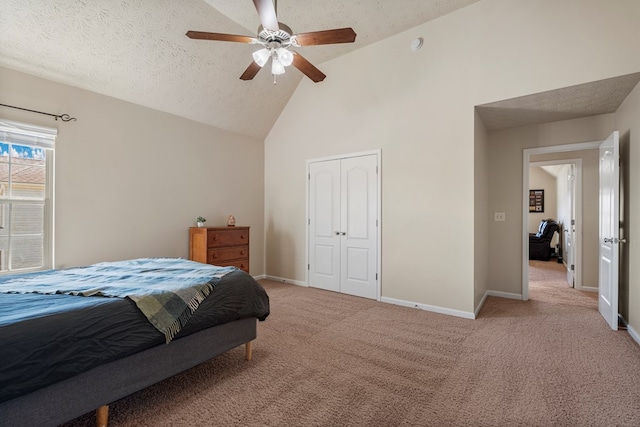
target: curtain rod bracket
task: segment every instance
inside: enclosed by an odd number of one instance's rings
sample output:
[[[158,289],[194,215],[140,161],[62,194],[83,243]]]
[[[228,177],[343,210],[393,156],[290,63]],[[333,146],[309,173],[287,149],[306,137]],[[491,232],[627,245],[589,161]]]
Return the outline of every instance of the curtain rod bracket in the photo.
[[[56,121],[59,119],[64,122],[74,121],[78,120],[77,119],[67,114],[56,115],[56,114],[49,113],[33,110],[15,106],[4,104],[0,104],[0,106],[17,109],[20,110],[39,114],[46,115],[54,117]]]

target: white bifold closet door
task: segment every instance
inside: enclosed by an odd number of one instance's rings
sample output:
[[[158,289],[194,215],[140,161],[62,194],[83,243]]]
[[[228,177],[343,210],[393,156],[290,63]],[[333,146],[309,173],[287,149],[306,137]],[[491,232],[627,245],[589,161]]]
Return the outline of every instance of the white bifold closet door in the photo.
[[[378,299],[377,274],[378,223],[378,185],[377,154],[309,163],[309,286],[374,299]]]

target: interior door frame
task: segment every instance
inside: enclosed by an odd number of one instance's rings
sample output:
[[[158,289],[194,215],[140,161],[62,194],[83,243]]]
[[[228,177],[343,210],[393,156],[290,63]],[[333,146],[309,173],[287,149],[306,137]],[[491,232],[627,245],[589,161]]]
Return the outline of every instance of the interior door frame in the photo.
[[[309,267],[310,263],[309,254],[309,248],[310,214],[309,210],[310,200],[310,195],[308,182],[310,175],[310,165],[311,163],[372,155],[376,155],[377,163],[377,201],[376,212],[378,220],[377,224],[376,263],[376,300],[381,301],[381,286],[382,280],[381,263],[382,241],[382,208],[381,210],[382,202],[381,196],[382,192],[382,149],[375,149],[373,150],[335,155],[325,157],[310,159],[306,160],[305,186],[306,190],[305,218],[307,222],[305,236],[305,259],[307,266],[305,270],[305,286],[309,287]]]
[[[602,141],[558,145],[552,146],[523,149],[523,156],[522,171],[523,171],[522,204],[522,300],[528,301],[529,297],[528,281],[529,259],[528,217],[529,213],[529,172],[530,158],[534,155],[598,149]],[[576,257],[576,263],[579,262],[576,275],[576,289],[578,289],[578,282],[581,289],[582,287],[582,244],[578,245],[574,245]],[[580,204],[576,206],[576,210],[580,210],[580,221],[582,214],[582,188],[581,184],[582,178],[580,174],[580,189],[576,188],[576,192],[581,194],[576,195],[576,203],[578,203],[578,196]],[[578,222],[578,218],[576,216],[576,234],[582,233],[582,221]],[[558,163],[571,163],[567,160],[563,160]]]

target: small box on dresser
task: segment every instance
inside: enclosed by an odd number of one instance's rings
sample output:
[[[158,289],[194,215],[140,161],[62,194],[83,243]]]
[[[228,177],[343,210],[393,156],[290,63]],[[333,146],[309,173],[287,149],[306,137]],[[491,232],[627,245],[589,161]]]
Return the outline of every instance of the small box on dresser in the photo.
[[[234,266],[249,273],[249,227],[237,226],[232,227],[192,227],[188,230],[190,235],[189,260],[220,266]]]

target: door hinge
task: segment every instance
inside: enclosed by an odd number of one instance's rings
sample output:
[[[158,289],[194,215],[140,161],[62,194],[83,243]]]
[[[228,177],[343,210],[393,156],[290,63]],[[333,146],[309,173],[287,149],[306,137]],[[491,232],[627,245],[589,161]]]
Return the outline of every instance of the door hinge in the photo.
[[[572,264],[570,267],[571,271],[574,271],[575,269],[575,265]]]
[[[310,182],[311,175],[310,177],[310,172],[308,175],[308,179]]]
[[[376,282],[378,279],[378,275],[376,272],[375,278]]]
[[[378,166],[376,166],[376,174],[378,174]]]
[[[308,220],[308,225],[310,225],[310,217]]]
[[[572,219],[571,221],[571,225],[575,225],[576,223],[575,219]]]
[[[308,270],[310,270],[310,264],[308,264]]]

